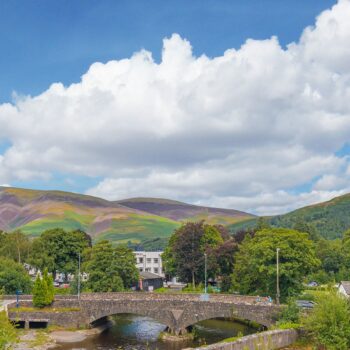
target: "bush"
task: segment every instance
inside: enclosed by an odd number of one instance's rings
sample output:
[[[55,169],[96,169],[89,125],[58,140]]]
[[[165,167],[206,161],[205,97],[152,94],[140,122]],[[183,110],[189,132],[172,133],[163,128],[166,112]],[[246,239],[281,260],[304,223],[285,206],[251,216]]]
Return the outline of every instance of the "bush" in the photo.
[[[15,329],[12,324],[8,320],[5,312],[0,312],[0,349],[11,349],[11,344],[15,344],[18,340],[17,333]]]
[[[281,313],[280,317],[277,323],[278,324],[287,324],[285,323],[299,324],[300,320],[300,310],[296,303],[296,300],[293,298],[289,298],[286,306]]]
[[[54,300],[54,296],[55,292],[53,284],[53,280],[51,276],[48,275],[47,268],[46,270],[45,268],[42,279],[38,274],[35,281],[33,289],[33,306],[41,308],[50,305],[51,305]]]
[[[317,297],[317,302],[309,317],[305,321],[306,329],[310,331],[314,338],[315,342],[329,350],[347,350],[350,346],[350,311],[349,302],[335,291],[331,291],[328,293]]]

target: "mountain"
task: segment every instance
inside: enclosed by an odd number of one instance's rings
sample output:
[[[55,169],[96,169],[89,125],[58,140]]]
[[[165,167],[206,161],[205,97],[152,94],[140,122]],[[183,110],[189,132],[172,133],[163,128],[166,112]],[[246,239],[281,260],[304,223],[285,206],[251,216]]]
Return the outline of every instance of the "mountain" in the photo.
[[[346,194],[328,201],[307,206],[282,215],[278,215],[264,218],[269,222],[271,226],[280,227],[292,228],[297,222],[301,220],[314,226],[322,237],[329,239],[342,238],[343,232],[350,228],[350,194]],[[241,229],[254,227],[256,224],[257,218],[253,218],[253,219],[236,223],[229,226],[230,231],[234,233]]]
[[[185,203],[171,200],[154,198],[133,198],[118,201],[117,203],[127,207],[139,210],[170,219],[179,222],[204,220],[211,224],[218,224],[227,225],[247,220],[255,217],[255,216],[241,211],[230,209],[224,209],[207,207],[187,204]]]
[[[309,224],[313,224],[321,235],[325,238],[329,239],[342,238],[343,232],[350,228],[350,194],[346,194],[328,201],[304,207],[283,215],[273,216],[269,220],[273,226],[288,227],[292,227],[299,218]]]
[[[130,242],[135,245],[141,242],[147,242],[148,246],[163,246],[167,239],[176,228],[180,226],[182,221],[204,219],[212,223],[228,224],[253,217],[249,214],[232,210],[200,207],[164,199],[132,199],[114,202],[91,196],[59,191],[43,191],[4,187],[0,187],[0,229],[8,232],[18,229],[33,237],[40,235],[44,230],[56,227],[60,227],[68,230],[81,229],[91,235],[94,240],[108,239],[116,243],[123,243]]]

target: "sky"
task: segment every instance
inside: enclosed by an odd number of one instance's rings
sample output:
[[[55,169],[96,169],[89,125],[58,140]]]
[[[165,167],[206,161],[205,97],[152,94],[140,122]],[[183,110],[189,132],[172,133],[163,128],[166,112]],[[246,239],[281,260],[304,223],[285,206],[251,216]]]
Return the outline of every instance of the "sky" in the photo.
[[[0,184],[35,189],[57,189],[89,194],[113,200],[143,196],[171,198],[195,204],[238,209],[262,215],[280,214],[302,206],[326,200],[350,191],[350,0],[329,1],[225,0],[124,0],[30,1],[5,0],[0,3]]]

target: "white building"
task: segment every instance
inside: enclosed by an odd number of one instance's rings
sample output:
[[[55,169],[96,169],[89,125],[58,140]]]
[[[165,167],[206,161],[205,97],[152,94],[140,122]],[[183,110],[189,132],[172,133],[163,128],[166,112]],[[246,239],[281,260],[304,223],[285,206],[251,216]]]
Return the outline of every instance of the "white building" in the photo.
[[[163,277],[165,276],[163,270],[161,255],[164,252],[160,251],[152,252],[140,251],[136,251],[134,252],[136,259],[136,265],[140,272],[149,272]]]

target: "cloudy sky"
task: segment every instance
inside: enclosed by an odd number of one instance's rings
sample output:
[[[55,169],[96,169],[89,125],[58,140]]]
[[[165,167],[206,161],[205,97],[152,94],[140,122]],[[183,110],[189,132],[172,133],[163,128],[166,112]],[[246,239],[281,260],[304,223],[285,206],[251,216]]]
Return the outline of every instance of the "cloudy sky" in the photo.
[[[350,191],[350,0],[328,1],[235,1],[227,0],[161,1],[89,1],[52,2],[3,1],[0,6],[0,185],[46,189],[61,189],[115,199],[139,196],[165,197],[197,204],[233,208],[260,214],[282,213],[301,206],[325,200]]]

